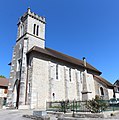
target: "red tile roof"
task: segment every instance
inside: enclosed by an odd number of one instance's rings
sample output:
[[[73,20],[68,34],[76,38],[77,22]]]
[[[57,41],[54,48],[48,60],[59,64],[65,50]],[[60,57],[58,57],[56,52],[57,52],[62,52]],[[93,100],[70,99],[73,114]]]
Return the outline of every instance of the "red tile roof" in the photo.
[[[9,82],[8,83],[8,79],[4,78],[0,78],[0,86],[5,87],[7,87]]]

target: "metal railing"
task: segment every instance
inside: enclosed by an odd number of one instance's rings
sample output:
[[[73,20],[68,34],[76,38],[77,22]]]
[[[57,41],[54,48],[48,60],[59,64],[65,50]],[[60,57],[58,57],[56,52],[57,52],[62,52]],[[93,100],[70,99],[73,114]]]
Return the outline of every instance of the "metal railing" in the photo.
[[[47,102],[47,106],[46,110],[49,111],[64,112],[64,113],[69,112],[94,112],[88,107],[89,101],[77,101],[73,100],[75,101],[61,101],[51,102]],[[98,103],[98,112],[113,111],[119,110],[119,104],[112,103],[111,104],[109,100],[101,100],[97,101]],[[94,105],[93,107],[95,107]]]
[[[85,107],[87,106],[85,106],[87,102],[88,101],[60,101],[56,102],[47,102],[47,111],[54,111],[65,112],[63,113],[72,111],[81,112],[86,112],[84,111],[90,112],[90,110]]]

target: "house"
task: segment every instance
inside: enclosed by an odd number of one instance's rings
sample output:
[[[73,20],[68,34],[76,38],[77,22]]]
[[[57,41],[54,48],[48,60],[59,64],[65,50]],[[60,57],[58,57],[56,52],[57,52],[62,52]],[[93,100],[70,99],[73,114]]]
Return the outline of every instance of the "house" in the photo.
[[[116,80],[114,84],[114,97],[119,99],[119,80]]]
[[[109,82],[105,79],[100,76],[94,75],[95,85],[95,89],[96,93],[95,94],[101,97],[101,98],[105,100],[109,100],[109,99],[113,98],[114,94],[114,90],[113,92],[114,88],[114,86]]]
[[[49,101],[74,100],[89,100],[96,97],[94,95],[106,96],[108,97],[102,97],[106,99],[112,97],[111,94],[113,90],[112,85],[104,79],[100,77],[101,72],[91,65],[87,63],[85,58],[82,60],[77,59],[52,49],[45,47],[45,27],[46,21],[44,17],[39,16],[31,11],[29,7],[27,11],[19,20],[18,23],[18,31],[16,43],[14,47],[12,60],[11,65],[9,90],[7,102],[8,105],[12,103],[12,106],[21,109],[38,109],[46,109],[46,102]],[[101,87],[94,87],[98,85],[98,82]],[[105,83],[101,82],[105,80]]]
[[[5,78],[1,78],[0,76],[0,108],[1,108],[5,105],[6,105],[7,94],[8,92],[8,79]]]

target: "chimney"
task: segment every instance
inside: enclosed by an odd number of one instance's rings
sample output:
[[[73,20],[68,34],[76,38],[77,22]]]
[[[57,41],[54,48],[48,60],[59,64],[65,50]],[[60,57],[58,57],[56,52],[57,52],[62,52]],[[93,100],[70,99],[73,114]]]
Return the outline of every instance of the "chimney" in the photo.
[[[87,58],[83,57],[83,63],[86,68],[86,59]]]

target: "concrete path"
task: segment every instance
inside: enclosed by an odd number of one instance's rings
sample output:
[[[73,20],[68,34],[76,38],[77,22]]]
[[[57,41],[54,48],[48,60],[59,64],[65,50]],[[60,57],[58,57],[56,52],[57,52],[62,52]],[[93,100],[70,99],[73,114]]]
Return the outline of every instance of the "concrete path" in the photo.
[[[33,111],[27,110],[0,110],[0,120],[30,120],[32,119],[22,117],[22,115],[32,115]],[[109,118],[104,119],[100,118],[95,119],[97,118],[77,118],[79,119],[74,118],[64,119],[65,120],[119,120],[119,114],[116,114],[116,115]],[[49,120],[57,120],[57,118],[55,116],[51,115],[51,119]]]
[[[24,110],[26,111],[22,110],[0,110],[0,120],[30,120],[27,118],[22,117],[23,114],[32,114],[32,111],[28,111]]]

